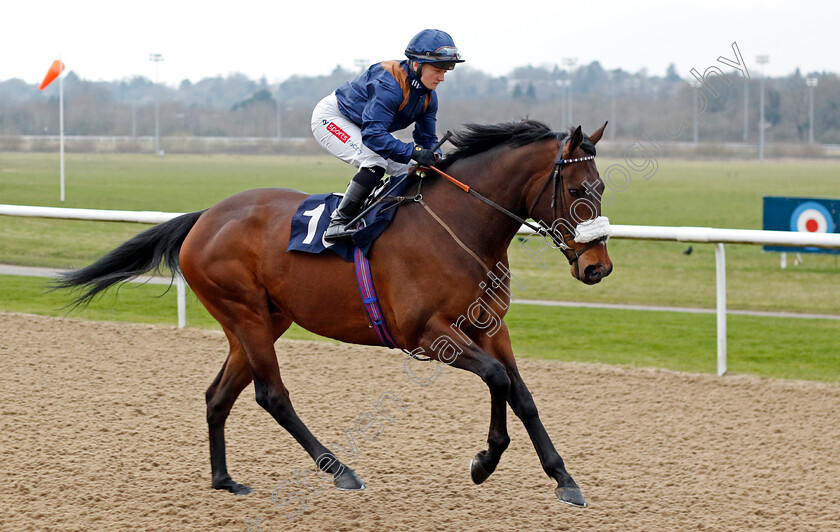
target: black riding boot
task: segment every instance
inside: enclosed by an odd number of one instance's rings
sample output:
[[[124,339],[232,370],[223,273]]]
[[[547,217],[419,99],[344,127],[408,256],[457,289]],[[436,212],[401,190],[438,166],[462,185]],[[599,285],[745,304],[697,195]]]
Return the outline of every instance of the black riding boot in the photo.
[[[348,238],[356,232],[355,228],[346,227],[346,224],[358,215],[365,200],[384,174],[384,168],[362,168],[352,179],[339,205],[332,214],[330,224],[324,233],[324,240],[333,242],[344,238]]]

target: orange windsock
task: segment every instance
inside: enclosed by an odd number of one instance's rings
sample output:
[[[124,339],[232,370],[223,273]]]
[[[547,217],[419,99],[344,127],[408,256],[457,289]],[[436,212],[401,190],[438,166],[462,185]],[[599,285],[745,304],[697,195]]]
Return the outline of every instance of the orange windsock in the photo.
[[[55,60],[50,67],[44,79],[39,86],[39,90],[43,90],[61,74],[65,67],[63,63],[59,60]]]

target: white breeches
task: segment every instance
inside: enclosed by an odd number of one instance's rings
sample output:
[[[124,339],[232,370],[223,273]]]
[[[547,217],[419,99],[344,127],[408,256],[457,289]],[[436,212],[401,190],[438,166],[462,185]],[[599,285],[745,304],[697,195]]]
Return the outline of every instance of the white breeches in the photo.
[[[358,169],[363,168],[383,167],[388,175],[397,176],[408,172],[409,164],[400,163],[384,158],[371,150],[363,144],[361,131],[360,127],[356,125],[345,117],[339,110],[335,93],[331,93],[318,103],[313,111],[311,122],[311,128],[316,139],[323,147],[341,160],[350,164]]]

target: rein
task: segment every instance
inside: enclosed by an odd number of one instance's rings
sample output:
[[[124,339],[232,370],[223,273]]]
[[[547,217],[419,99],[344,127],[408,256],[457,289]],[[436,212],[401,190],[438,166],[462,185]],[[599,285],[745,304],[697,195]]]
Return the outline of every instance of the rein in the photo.
[[[479,193],[467,185],[432,165],[430,168],[459,188],[497,210],[506,216],[528,227],[536,233],[544,237],[548,236],[565,255],[570,265],[574,264],[577,271],[579,258],[590,249],[596,245],[606,240],[609,231],[608,220],[603,216],[577,225],[579,229],[588,229],[587,236],[592,236],[584,241],[581,234],[577,236],[569,231],[565,231],[561,223],[560,236],[562,240],[558,241],[553,231],[548,229],[541,225],[531,223]],[[562,170],[564,165],[580,162],[594,160],[595,156],[587,156],[571,159],[564,159],[562,155],[565,143],[559,151],[554,165],[554,169],[527,210],[529,219],[536,204],[547,188],[549,184],[553,182],[551,206],[556,223],[557,219],[556,200],[558,187],[561,191],[560,196],[561,212],[566,213]],[[577,251],[569,245],[570,240],[587,244],[583,251]],[[445,228],[462,247],[466,247],[454,235],[450,229],[443,224]],[[467,249],[473,257],[477,259],[474,253]],[[485,265],[479,260],[482,265],[486,270]]]
[[[489,274],[490,270],[484,262],[479,258],[477,254],[470,249],[454,232],[428,205],[423,199],[421,194],[418,194],[413,200],[417,202],[430,214],[430,216],[442,226],[456,243],[467,253],[485,270],[485,274]]]
[[[540,226],[531,223],[482,195],[474,190],[469,186],[463,183],[439,169],[435,167],[430,168],[437,172],[456,186],[509,217],[526,226],[543,236],[548,234],[546,230]]]

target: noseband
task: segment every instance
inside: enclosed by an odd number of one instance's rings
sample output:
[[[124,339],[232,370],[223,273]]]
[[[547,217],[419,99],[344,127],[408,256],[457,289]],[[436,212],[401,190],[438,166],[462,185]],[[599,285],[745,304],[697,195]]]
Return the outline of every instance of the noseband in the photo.
[[[551,183],[552,191],[551,207],[554,220],[552,226],[547,230],[541,223],[539,234],[549,236],[551,241],[555,244],[555,249],[560,249],[566,257],[570,265],[574,264],[577,273],[579,258],[590,249],[601,242],[606,242],[610,233],[609,223],[607,217],[599,216],[594,219],[578,224],[575,232],[570,231],[566,224],[557,215],[557,197],[559,192],[561,213],[566,213],[565,190],[562,172],[565,165],[592,160],[596,159],[594,155],[570,159],[563,159],[563,152],[568,140],[561,147],[555,160],[554,169],[532,202],[527,212],[528,218],[532,218],[532,212],[539,200]],[[583,250],[579,251],[568,245],[572,241],[586,244]],[[559,221],[559,241],[554,227]],[[569,216],[573,215],[569,211]]]
[[[596,245],[607,240],[610,234],[609,220],[602,216],[577,224],[575,232],[571,232],[561,223],[560,240],[558,240],[553,227],[547,228],[541,222],[537,225],[531,223],[474,190],[469,186],[459,181],[436,167],[430,168],[461,189],[507,216],[528,227],[541,236],[549,236],[551,241],[556,245],[555,249],[562,250],[570,265],[574,264],[576,277],[579,278],[578,260],[583,254]],[[531,214],[536,204],[547,188],[549,184],[553,182],[551,206],[555,224],[560,221],[557,217],[556,204],[557,190],[561,189],[560,199],[561,209],[565,214],[565,205],[562,169],[567,164],[594,160],[595,156],[588,156],[572,159],[563,159],[562,154],[568,139],[558,152],[553,171],[544,184],[528,209],[526,218],[532,218]],[[583,251],[577,251],[569,245],[570,241],[587,244]],[[422,201],[419,189],[414,201]],[[465,246],[453,235],[458,243]],[[454,234],[447,228],[451,235]],[[474,257],[480,263],[480,259]]]

